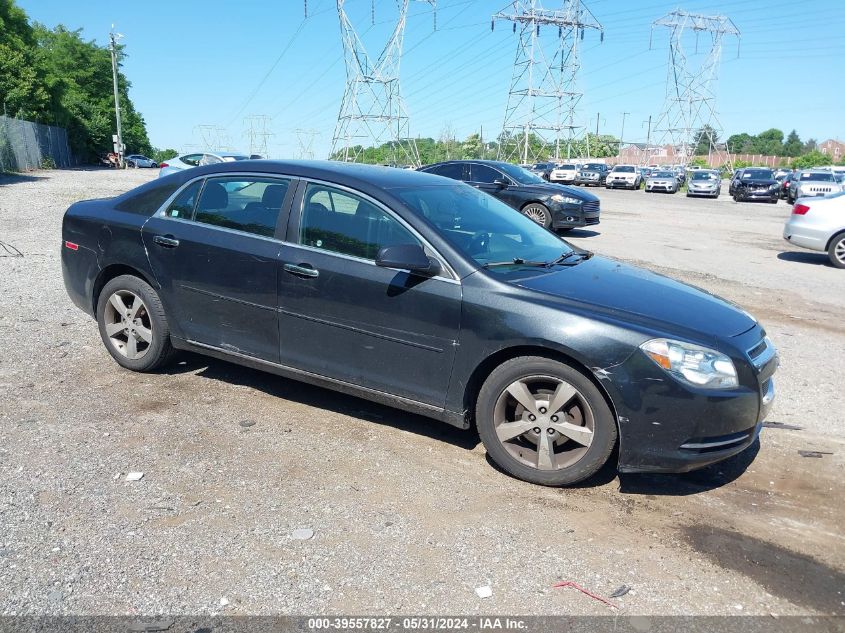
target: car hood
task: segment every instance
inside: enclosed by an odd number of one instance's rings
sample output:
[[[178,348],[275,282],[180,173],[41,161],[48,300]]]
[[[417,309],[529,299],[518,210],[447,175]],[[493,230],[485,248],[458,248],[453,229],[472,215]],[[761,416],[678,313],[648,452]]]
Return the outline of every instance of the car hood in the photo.
[[[556,194],[562,194],[582,200],[586,202],[597,201],[600,199],[593,194],[583,189],[569,186],[551,183],[538,184],[524,184],[518,185],[518,190],[527,193],[543,196],[550,196]],[[512,188],[517,190],[517,187]]]
[[[576,265],[566,267],[556,271],[514,282],[519,286],[559,298],[584,308],[599,308],[614,317],[622,320],[635,321],[652,329],[694,332],[706,337],[727,338],[742,334],[755,326],[756,321],[745,311],[721,298],[700,289],[643,269],[599,256],[595,256]]]

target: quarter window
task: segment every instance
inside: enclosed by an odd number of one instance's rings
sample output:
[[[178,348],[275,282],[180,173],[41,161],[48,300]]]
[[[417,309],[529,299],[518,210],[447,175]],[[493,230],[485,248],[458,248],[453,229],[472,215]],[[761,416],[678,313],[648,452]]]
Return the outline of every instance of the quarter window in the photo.
[[[356,195],[321,185],[309,184],[304,197],[300,226],[300,244],[329,251],[371,260],[375,260],[379,249],[388,246],[408,244],[422,245],[418,239],[396,219],[378,207]]]
[[[191,184],[180,193],[169,206],[165,212],[166,217],[192,219],[193,212],[197,196],[201,188],[203,181],[199,180]]]
[[[207,180],[197,204],[194,219],[198,222],[233,229],[267,237],[274,236],[279,214],[291,181],[272,178],[257,178],[237,176],[231,177],[211,178]]]

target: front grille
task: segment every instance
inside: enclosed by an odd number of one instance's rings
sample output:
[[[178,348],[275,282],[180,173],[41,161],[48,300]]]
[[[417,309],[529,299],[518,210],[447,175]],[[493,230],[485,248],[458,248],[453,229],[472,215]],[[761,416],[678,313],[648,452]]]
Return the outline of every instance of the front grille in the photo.
[[[600,201],[589,201],[584,203],[582,207],[585,213],[598,213],[600,210]]]

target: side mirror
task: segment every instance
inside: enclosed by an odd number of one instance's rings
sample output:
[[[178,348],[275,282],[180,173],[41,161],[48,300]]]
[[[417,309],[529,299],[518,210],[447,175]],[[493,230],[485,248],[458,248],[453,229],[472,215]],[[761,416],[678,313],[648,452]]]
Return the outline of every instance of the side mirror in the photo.
[[[422,247],[417,244],[404,244],[384,247],[379,250],[376,260],[376,265],[380,267],[403,269],[419,274],[430,276],[437,274],[440,270],[439,263],[426,255]]]
[[[496,185],[501,188],[506,188],[509,186],[509,182],[507,180],[503,179],[495,179],[493,182],[494,185]]]

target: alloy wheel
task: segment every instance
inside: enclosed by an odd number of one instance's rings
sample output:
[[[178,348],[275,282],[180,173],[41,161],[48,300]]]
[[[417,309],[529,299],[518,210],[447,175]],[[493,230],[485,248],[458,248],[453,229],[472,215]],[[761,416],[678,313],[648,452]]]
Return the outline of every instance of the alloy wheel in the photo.
[[[148,352],[153,341],[153,331],[149,312],[141,297],[129,290],[118,290],[110,296],[103,315],[106,333],[110,344],[120,354],[130,360],[137,360],[141,358]]]
[[[547,212],[541,205],[531,204],[523,209],[523,214],[541,226],[545,226],[547,219]]]
[[[586,398],[575,386],[557,377],[540,375],[522,378],[513,382],[500,394],[494,409],[494,426],[496,434],[503,447],[520,463],[541,470],[559,470],[573,466],[586,454],[593,440],[595,425],[593,412]]]
[[[845,265],[845,237],[839,239],[836,243],[833,250],[835,258],[842,264]]]

